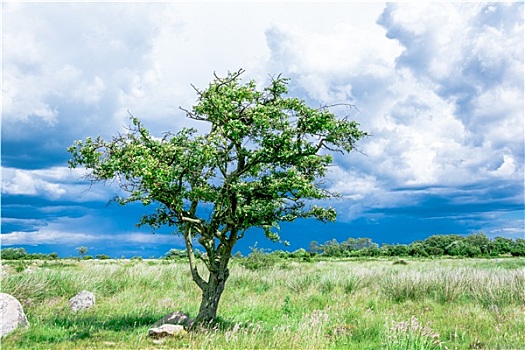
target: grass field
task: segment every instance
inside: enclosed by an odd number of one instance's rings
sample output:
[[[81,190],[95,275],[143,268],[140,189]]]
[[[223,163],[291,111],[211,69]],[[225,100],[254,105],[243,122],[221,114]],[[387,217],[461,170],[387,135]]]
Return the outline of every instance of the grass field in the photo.
[[[1,290],[20,299],[31,325],[30,329],[17,331],[2,339],[2,349],[333,349],[525,349],[525,258],[505,258],[501,259],[466,259],[406,260],[407,264],[397,264],[395,259],[306,262],[282,261],[268,269],[248,270],[235,261],[219,309],[220,318],[213,328],[194,331],[180,337],[155,342],[146,336],[150,326],[168,313],[180,310],[193,317],[197,314],[200,299],[199,291],[192,281],[186,263],[162,260],[134,261],[127,260],[89,261],[66,260],[29,262],[27,267],[16,261],[3,262]],[[73,314],[68,307],[68,299],[84,289],[95,293],[97,300],[95,307]]]

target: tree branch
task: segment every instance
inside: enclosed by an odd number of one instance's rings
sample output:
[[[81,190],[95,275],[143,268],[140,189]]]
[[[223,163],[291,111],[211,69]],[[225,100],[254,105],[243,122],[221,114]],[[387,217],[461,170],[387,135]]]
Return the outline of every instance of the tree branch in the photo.
[[[185,241],[186,249],[188,254],[189,260],[190,270],[193,280],[203,292],[206,287],[207,283],[200,275],[197,268],[195,257],[193,249],[193,245],[191,241],[191,226],[189,226],[187,230],[184,230],[183,234]]]
[[[179,109],[185,112],[190,119],[192,119],[200,121],[208,121],[209,123],[209,120],[205,118],[201,117],[198,116],[186,109],[182,107],[179,107]]]

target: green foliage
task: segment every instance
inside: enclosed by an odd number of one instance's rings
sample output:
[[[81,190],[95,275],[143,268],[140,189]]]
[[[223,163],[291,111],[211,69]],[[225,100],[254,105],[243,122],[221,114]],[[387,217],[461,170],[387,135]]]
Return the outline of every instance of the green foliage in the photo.
[[[240,263],[241,265],[250,270],[255,271],[255,270],[268,269],[274,266],[278,260],[275,254],[268,254],[263,251],[265,250],[261,248],[257,248],[256,243],[254,247],[250,247],[251,251],[248,256],[242,259]]]
[[[350,237],[345,241],[341,243],[337,242],[337,240],[333,239],[322,244],[318,244],[316,241],[310,243],[309,250],[313,253],[319,253],[325,256],[338,257],[363,256],[376,256],[380,254],[380,252],[377,244],[373,242],[370,238],[359,238],[355,239]]]
[[[28,255],[24,248],[7,248],[1,250],[1,259],[4,260],[16,260],[23,259],[27,258]]]
[[[283,302],[282,309],[283,314],[288,315],[292,314],[294,312],[294,308],[292,304],[291,299],[289,295],[286,295]]]
[[[58,259],[58,254],[54,252],[49,254],[37,253],[27,253],[24,248],[5,248],[0,250],[0,256],[2,260],[53,260]]]
[[[500,237],[495,237],[489,244],[489,250],[491,254],[496,256],[498,255],[507,254],[511,252],[511,250],[515,243],[512,239]]]
[[[315,241],[311,242],[309,248],[310,252],[319,254],[324,257],[335,257],[340,258],[344,257],[385,256],[394,256],[401,257],[405,256],[420,257],[439,257],[444,256],[467,257],[483,257],[496,256],[508,254],[515,256],[525,256],[525,240],[519,238],[515,240],[507,238],[497,237],[492,240],[482,233],[477,233],[465,236],[452,234],[450,235],[434,235],[422,240],[414,241],[408,245],[402,244],[383,244],[380,248],[368,238],[350,238],[345,241],[340,243],[333,239],[321,244]]]
[[[516,244],[512,246],[511,250],[510,248],[510,254],[511,252],[512,256],[525,256],[525,239],[521,239],[520,238],[516,239]]]
[[[310,262],[311,260],[312,254],[306,251],[305,249],[301,248],[289,254],[290,257],[296,259],[301,259],[299,260]]]
[[[109,256],[105,254],[99,254],[95,256],[97,258],[95,259],[102,260],[107,260],[111,259],[110,256]]]
[[[18,261],[14,267],[16,272],[22,272],[26,270],[27,266],[27,264],[23,261]]]
[[[172,248],[167,252],[165,253],[164,258],[167,259],[184,259],[188,258],[188,254],[186,250],[184,249],[176,249]]]

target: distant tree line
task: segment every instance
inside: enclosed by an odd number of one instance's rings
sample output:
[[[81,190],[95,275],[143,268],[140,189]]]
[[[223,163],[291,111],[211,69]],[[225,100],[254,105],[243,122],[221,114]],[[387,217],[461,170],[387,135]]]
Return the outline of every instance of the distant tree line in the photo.
[[[444,256],[461,257],[494,257],[502,255],[525,256],[525,239],[520,238],[514,239],[499,237],[490,239],[483,233],[477,233],[466,236],[453,234],[445,235],[434,235],[422,240],[418,240],[408,244],[384,244],[380,246],[368,238],[350,238],[340,243],[334,239],[325,242],[321,244],[315,241],[311,242],[307,250],[302,248],[292,252],[278,250],[270,252],[253,247],[250,253],[247,257],[254,261],[256,265],[269,265],[266,256],[278,259],[299,259],[309,261],[315,256],[331,258],[360,257],[378,257],[382,256],[403,257],[440,257]],[[40,253],[27,253],[24,248],[5,248],[0,251],[1,260],[54,260],[59,258],[57,253],[44,254]],[[188,259],[186,249],[171,249],[162,258],[167,259]],[[88,249],[76,249],[84,260],[94,259],[93,257],[85,254]],[[94,257],[100,260],[110,259],[109,255],[99,254]],[[203,253],[196,249],[194,253],[199,258]],[[243,258],[241,253],[237,252],[233,258]]]
[[[54,252],[48,254],[40,253],[29,253],[23,248],[5,248],[0,250],[0,258],[3,260],[54,260],[59,259],[58,253]],[[76,259],[81,258],[84,260],[89,260],[94,259],[94,257],[86,254],[88,249],[84,247],[80,247],[76,249],[79,253],[79,257]],[[110,256],[104,254],[100,254],[95,257],[100,260],[110,259]]]
[[[333,239],[322,244],[312,241],[309,247],[309,252],[327,257],[383,256],[398,256],[431,257],[449,256],[460,257],[485,257],[505,255],[520,256],[525,256],[525,239],[518,238],[514,240],[502,237],[497,237],[493,239],[489,239],[484,233],[477,233],[466,236],[453,234],[445,235],[434,235],[429,237],[424,240],[418,240],[408,244],[384,244],[380,247],[369,238],[350,238],[340,243]]]
[[[5,248],[0,250],[0,256],[2,260],[53,260],[58,259],[58,254],[54,252],[49,254],[37,253],[27,253],[24,248]]]

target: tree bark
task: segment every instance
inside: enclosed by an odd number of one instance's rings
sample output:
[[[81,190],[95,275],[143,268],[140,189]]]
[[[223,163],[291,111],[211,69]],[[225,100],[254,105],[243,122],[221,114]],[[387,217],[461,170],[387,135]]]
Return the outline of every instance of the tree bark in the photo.
[[[210,272],[209,279],[202,289],[202,299],[198,315],[195,324],[207,325],[211,324],[215,320],[220,299],[225,287],[226,280],[228,279],[229,273],[229,269],[226,268],[222,269],[218,269]]]

